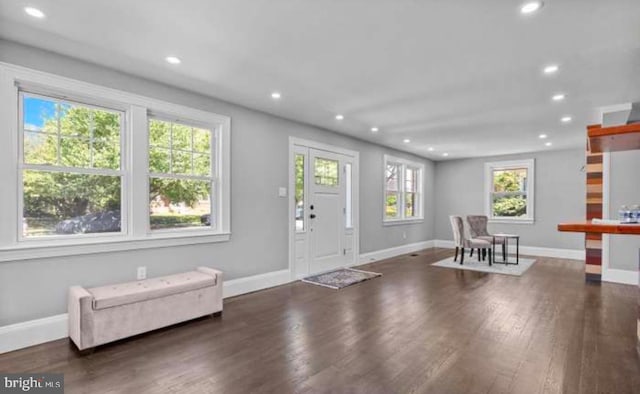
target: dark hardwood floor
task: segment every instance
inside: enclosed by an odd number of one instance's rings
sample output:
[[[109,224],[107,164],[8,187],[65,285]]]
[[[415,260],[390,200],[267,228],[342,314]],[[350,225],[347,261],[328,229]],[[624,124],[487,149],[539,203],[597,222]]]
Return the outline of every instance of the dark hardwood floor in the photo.
[[[584,282],[583,263],[542,257],[522,278],[432,267],[432,263],[452,254],[450,250],[428,249],[414,257],[407,255],[363,266],[367,269],[383,273],[382,277],[337,291],[300,282],[227,300],[222,318],[205,318],[96,348],[94,353],[81,357],[66,339],[0,355],[0,372],[63,372],[67,393],[246,393],[250,392],[299,393],[351,392],[362,393],[422,392],[436,393],[640,393],[640,368],[635,343],[638,288],[613,284],[591,285]]]

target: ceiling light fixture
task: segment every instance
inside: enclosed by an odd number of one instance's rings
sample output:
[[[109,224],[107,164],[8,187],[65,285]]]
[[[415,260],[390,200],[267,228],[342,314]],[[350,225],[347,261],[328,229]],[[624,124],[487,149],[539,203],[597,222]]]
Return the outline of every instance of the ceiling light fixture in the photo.
[[[527,15],[527,14],[531,14],[537,11],[543,6],[543,2],[541,1],[529,1],[531,2],[524,3],[521,7],[520,9],[521,13]]]
[[[559,71],[559,66],[555,64],[551,64],[544,67],[543,72],[546,74],[553,74]]]
[[[277,92],[273,92],[271,95],[272,98],[277,100],[281,98],[281,93]]]
[[[433,147],[429,147],[428,150],[428,151],[433,152],[434,150],[434,148]]]
[[[44,12],[43,12],[39,9],[32,7],[25,7],[24,10],[28,15],[34,17],[34,18],[43,19],[45,16]]]
[[[562,93],[559,93],[552,96],[552,98],[553,101],[561,101],[565,99],[566,97],[566,95]]]
[[[447,157],[449,156],[449,154],[445,152],[445,153],[442,154],[442,156]]]
[[[547,134],[540,134],[539,137],[541,139],[546,139],[548,137]]]
[[[570,116],[564,116],[561,118],[561,122],[564,123],[570,123],[572,121],[572,117]]]
[[[371,130],[371,132],[376,133],[379,131],[378,127],[372,127]]]
[[[165,59],[168,63],[173,65],[177,65],[181,63],[181,61],[178,57],[174,56],[167,56]]]
[[[338,120],[343,120],[344,118],[344,116],[340,114],[339,114],[335,116],[335,119]]]
[[[409,143],[412,141],[409,139],[404,139],[403,142],[405,143]]]
[[[546,142],[545,144],[547,147],[552,146],[552,142]]]

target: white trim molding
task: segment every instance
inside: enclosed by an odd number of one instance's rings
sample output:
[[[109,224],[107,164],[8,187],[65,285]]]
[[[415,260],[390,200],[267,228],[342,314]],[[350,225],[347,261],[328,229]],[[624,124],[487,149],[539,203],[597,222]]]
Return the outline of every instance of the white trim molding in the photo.
[[[585,257],[585,250],[580,250],[553,248],[526,246],[521,245],[519,248],[520,254],[543,257],[549,257],[584,261]],[[444,248],[454,248],[454,242],[450,240],[435,240],[435,247]],[[509,253],[515,253],[516,249],[516,245],[509,245]]]
[[[223,298],[227,298],[249,293],[293,282],[290,272],[287,268],[283,270],[270,272],[262,274],[225,281],[223,289]]]
[[[637,286],[639,282],[640,276],[638,271],[634,271],[615,269],[607,268],[609,269],[603,270],[602,277],[602,281],[614,283],[632,285]]]
[[[386,259],[434,247],[436,243],[432,240],[419,242],[394,247],[365,253],[360,255],[358,260],[358,264],[363,264]]]

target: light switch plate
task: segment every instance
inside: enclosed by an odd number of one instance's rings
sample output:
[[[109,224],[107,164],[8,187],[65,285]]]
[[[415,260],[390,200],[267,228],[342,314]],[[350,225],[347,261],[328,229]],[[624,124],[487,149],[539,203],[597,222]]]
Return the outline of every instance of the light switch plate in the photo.
[[[137,278],[138,280],[142,280],[146,279],[147,272],[146,271],[146,266],[141,266],[137,268]]]

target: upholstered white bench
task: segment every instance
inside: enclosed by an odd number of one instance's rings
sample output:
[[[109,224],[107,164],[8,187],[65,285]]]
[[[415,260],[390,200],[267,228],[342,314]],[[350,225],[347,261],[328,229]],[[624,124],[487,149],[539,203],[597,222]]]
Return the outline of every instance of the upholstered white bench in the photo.
[[[74,286],[69,289],[68,309],[69,323],[69,336],[77,346],[81,350],[203,316],[221,313],[223,308],[222,295],[223,275],[220,271],[206,267],[198,267],[196,271],[132,282],[85,289],[80,286]]]

